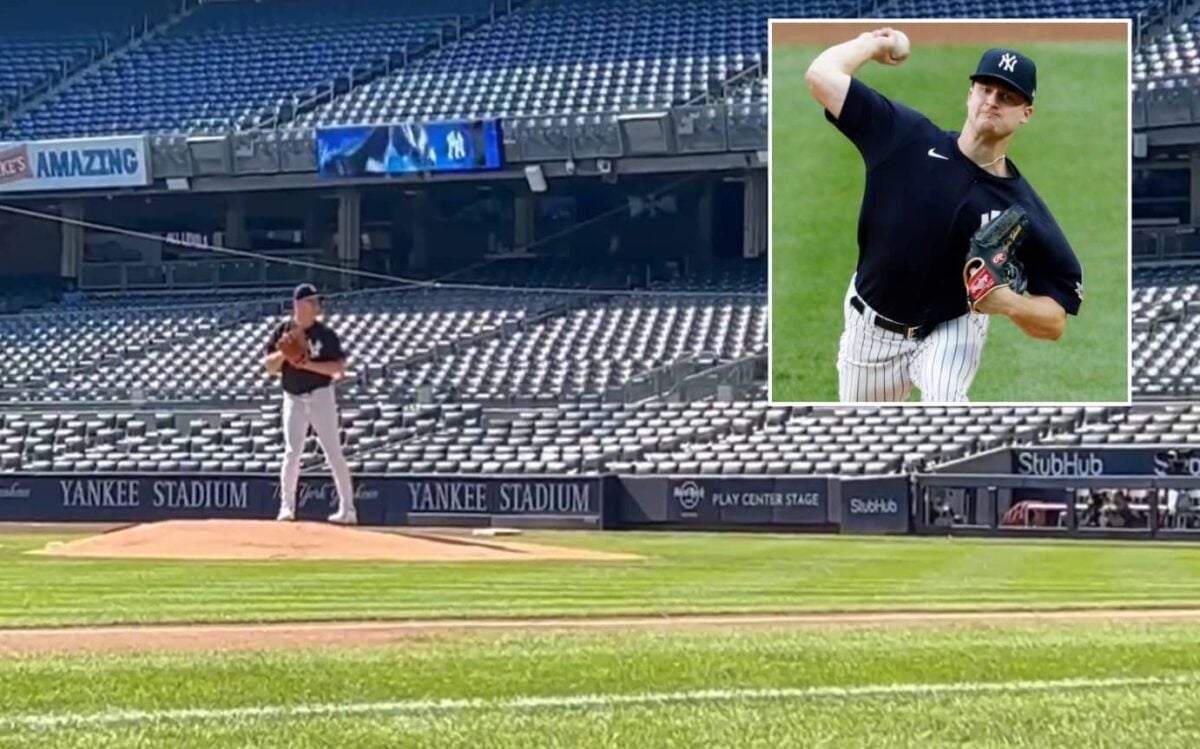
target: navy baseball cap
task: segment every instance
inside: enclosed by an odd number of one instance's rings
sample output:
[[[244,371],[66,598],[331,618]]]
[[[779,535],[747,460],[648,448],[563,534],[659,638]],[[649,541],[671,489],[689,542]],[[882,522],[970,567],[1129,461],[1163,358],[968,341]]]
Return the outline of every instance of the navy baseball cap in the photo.
[[[296,301],[312,297],[320,297],[315,286],[309,283],[301,283],[293,290],[293,300]]]
[[[985,51],[979,62],[977,71],[969,78],[973,81],[984,79],[998,80],[1010,86],[1024,95],[1032,104],[1036,90],[1036,66],[1033,60],[1024,54],[1011,49],[996,48]]]

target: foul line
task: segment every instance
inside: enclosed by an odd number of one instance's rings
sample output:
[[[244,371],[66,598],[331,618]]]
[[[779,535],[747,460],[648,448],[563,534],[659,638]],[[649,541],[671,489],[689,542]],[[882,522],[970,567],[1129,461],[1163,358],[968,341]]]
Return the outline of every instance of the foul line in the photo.
[[[582,695],[525,696],[499,699],[436,699],[354,703],[328,703],[225,708],[196,708],[157,710],[117,710],[95,713],[39,714],[0,716],[0,728],[11,730],[25,728],[51,729],[100,727],[122,724],[359,716],[372,714],[415,715],[465,711],[521,711],[545,709],[604,709],[635,706],[663,706],[680,704],[780,701],[815,699],[846,699],[880,697],[931,697],[1010,693],[1032,693],[1130,688],[1200,686],[1200,673],[1187,673],[1171,676],[1076,678],[990,682],[933,683],[696,690],[623,694],[617,693]]]

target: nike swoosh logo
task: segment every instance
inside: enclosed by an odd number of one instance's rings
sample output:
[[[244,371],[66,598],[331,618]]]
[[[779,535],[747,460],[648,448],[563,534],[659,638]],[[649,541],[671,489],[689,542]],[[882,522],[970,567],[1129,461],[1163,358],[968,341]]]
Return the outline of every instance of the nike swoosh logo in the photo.
[[[929,157],[945,160],[949,160],[949,157],[939,154],[936,152],[935,148],[930,148],[926,155],[931,156]]]

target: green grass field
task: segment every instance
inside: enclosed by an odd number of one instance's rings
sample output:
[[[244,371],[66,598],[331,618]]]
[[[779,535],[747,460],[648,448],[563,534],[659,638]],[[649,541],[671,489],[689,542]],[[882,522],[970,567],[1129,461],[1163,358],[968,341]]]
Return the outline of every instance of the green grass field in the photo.
[[[1128,262],[1127,57],[1123,44],[1077,42],[1021,45],[1039,65],[1039,85],[1034,117],[1017,135],[1009,154],[1055,215],[1084,267],[1085,300],[1079,316],[1070,319],[1064,338],[1052,343],[1028,339],[1008,319],[993,320],[980,371],[970,394],[973,401],[1125,401],[1127,393]],[[772,397],[792,401],[833,401],[837,399],[836,354],[842,323],[842,299],[857,259],[856,230],[864,180],[861,158],[851,143],[826,122],[802,79],[808,65],[821,49],[814,47],[778,47],[773,50],[771,148],[772,234]],[[895,99],[920,110],[945,129],[960,130],[964,118],[968,73],[975,68],[979,47],[918,47],[905,65],[888,69],[870,62],[860,72],[864,81]]]
[[[0,660],[0,747],[501,747],[505,748],[911,746],[1194,746],[1200,739],[1200,714],[1191,704],[1200,696],[1200,649],[1195,648],[1195,627],[1120,625],[1070,631],[1031,627],[974,627],[874,630],[558,635],[436,639],[372,650],[72,659],[49,657]]]
[[[984,746],[1190,746],[1200,739],[1200,659],[1195,622],[1093,622],[774,627],[579,632],[429,633],[387,646],[207,653],[0,656],[0,747],[597,747]],[[0,627],[77,623],[576,615],[646,613],[1176,606],[1200,605],[1200,548],[1188,545],[853,538],[738,534],[564,533],[530,533],[532,541],[643,554],[645,561],[613,564],[485,564],[203,563],[61,560],[24,554],[64,535],[0,535]]]
[[[591,615],[985,607],[1200,603],[1200,548],[1138,544],[1044,544],[908,538],[885,539],[739,534],[702,535],[679,533],[544,533],[528,534],[529,540],[639,554],[646,559],[629,563],[396,564],[297,562],[160,562],[57,559],[20,553],[44,546],[51,537],[42,535],[0,536],[0,627],[181,621],[186,622],[313,620],[375,618]]]

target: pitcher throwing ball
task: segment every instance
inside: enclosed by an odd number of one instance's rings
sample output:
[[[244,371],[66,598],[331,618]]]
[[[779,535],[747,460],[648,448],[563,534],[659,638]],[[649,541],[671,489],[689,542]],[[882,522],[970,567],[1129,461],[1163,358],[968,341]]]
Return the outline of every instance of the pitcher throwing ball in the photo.
[[[1032,59],[1010,48],[984,51],[966,94],[966,119],[961,132],[945,131],[915,110],[891,100],[852,77],[867,60],[898,66],[908,57],[908,40],[902,33],[884,27],[823,51],[809,67],[805,80],[830,121],[858,148],[866,166],[866,183],[858,225],[859,262],[844,299],[844,326],[838,356],[840,402],[904,401],[915,384],[925,402],[965,402],[980,361],[991,315],[1005,315],[1030,337],[1057,341],[1065,330],[1067,315],[1077,315],[1082,299],[1082,268],[1052,214],[1005,153],[1019,128],[1033,117],[1037,70]]]
[[[301,459],[308,428],[312,426],[330,467],[339,499],[339,510],[328,519],[333,523],[357,524],[352,480],[340,441],[339,423],[333,383],[345,374],[345,356],[337,334],[317,318],[321,312],[321,300],[312,284],[301,284],[293,291],[293,313],[291,319],[277,326],[270,337],[264,362],[267,372],[280,375],[283,389],[282,421],[285,446],[280,485],[281,506],[277,520],[286,521],[294,520]]]

